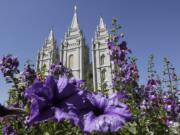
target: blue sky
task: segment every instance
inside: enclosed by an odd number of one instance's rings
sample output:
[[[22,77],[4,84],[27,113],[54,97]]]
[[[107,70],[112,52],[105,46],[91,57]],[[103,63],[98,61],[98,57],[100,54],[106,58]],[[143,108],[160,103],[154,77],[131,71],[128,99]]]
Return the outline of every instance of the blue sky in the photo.
[[[94,35],[99,19],[99,15],[103,16],[105,22],[108,27],[110,26],[112,18],[114,17],[118,19],[119,23],[123,26],[122,31],[126,33],[126,38],[129,48],[131,48],[134,56],[138,58],[138,62],[141,78],[141,82],[145,82],[147,75],[147,62],[149,54],[154,54],[156,65],[158,72],[162,69],[163,65],[162,61],[164,56],[168,57],[176,69],[179,76],[180,74],[180,61],[179,63],[180,55],[180,13],[180,0],[105,0],[76,0],[76,2],[72,0],[12,0],[0,0],[0,56],[11,53],[12,54],[18,56],[21,62],[21,69],[28,58],[35,63],[38,49],[42,47],[44,41],[47,36],[52,25],[54,26],[54,29],[58,46],[64,35],[71,23],[74,3],[76,3],[78,8],[78,14],[80,25],[84,33],[88,45],[90,46],[91,39]],[[0,76],[0,102],[3,103],[7,98],[7,94],[8,88],[5,84],[1,74]]]

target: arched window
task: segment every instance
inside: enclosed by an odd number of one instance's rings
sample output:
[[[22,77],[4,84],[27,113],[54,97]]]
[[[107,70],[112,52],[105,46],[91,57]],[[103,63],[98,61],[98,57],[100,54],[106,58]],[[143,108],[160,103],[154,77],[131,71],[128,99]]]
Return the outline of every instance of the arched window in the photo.
[[[104,68],[101,72],[101,80],[104,81],[105,79],[106,74],[106,70]]]
[[[104,53],[103,55],[100,56],[100,65],[104,65],[105,57]]]
[[[69,57],[69,68],[72,68],[73,66],[73,58],[74,60],[72,53]]]

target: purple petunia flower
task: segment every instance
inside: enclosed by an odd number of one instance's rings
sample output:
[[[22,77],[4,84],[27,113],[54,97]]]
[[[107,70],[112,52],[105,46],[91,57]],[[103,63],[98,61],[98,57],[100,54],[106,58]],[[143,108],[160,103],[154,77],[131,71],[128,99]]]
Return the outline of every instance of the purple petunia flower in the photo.
[[[59,121],[64,120],[62,119],[67,119],[71,121],[75,124],[78,124],[79,120],[78,116],[77,118],[77,113],[82,110],[84,110],[90,106],[91,105],[86,98],[85,93],[83,92],[72,84],[64,77],[60,78],[57,82],[52,76],[48,76],[45,82],[43,83],[37,80],[35,81],[33,85],[26,89],[25,96],[29,99],[31,104],[30,109],[30,114],[28,120],[29,123],[39,122],[41,121],[45,121],[49,119],[55,119]]]
[[[83,123],[84,127],[83,126],[84,132],[88,132],[90,133],[94,131],[99,132],[115,132],[122,128],[126,121],[131,118],[131,114],[128,108],[125,104],[118,102],[120,103],[114,102],[110,102],[110,100],[100,94],[93,94],[90,100],[93,105],[93,110],[88,113],[84,115],[83,119]]]
[[[125,93],[127,92],[123,91],[120,91],[122,92],[115,92],[111,94],[110,94],[108,98],[109,98],[109,102],[110,102],[115,105],[119,104],[119,102],[123,102],[127,101],[128,97]]]

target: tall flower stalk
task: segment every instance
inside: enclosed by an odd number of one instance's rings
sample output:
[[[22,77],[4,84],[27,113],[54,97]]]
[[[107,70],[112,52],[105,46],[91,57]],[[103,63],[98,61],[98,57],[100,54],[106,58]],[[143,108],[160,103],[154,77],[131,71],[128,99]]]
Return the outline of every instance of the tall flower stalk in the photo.
[[[163,73],[164,77],[163,81],[166,85],[166,86],[171,93],[175,93],[178,88],[177,89],[178,85],[178,81],[180,80],[175,72],[175,68],[173,66],[167,58],[164,58],[164,69]]]
[[[126,40],[125,42],[124,39],[124,35],[123,33],[119,34],[118,33],[121,27],[121,26],[117,24],[117,20],[115,19],[113,19],[112,24],[113,29],[112,27],[111,35],[109,39],[108,46],[110,54],[110,57],[112,69],[112,75],[113,81],[112,79],[113,86],[113,90],[116,91],[121,91],[127,89],[126,85],[127,86],[129,84],[134,85],[131,87],[133,87],[137,86],[137,82],[139,78],[138,71],[136,63],[136,59],[132,58],[130,59],[127,55],[131,53],[131,51],[127,46]]]
[[[156,91],[161,93],[163,88],[162,87],[162,81],[159,76],[156,70],[155,70],[154,55],[150,55],[149,57],[148,64],[148,71],[147,69],[148,75],[148,83],[153,86],[154,84],[155,87],[153,88],[156,88]]]

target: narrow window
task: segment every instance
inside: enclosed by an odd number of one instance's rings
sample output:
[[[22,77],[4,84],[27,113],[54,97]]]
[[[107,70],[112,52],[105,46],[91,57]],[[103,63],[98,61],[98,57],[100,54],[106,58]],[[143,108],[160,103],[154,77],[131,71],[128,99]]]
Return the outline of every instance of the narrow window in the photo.
[[[105,79],[106,70],[104,68],[101,72],[101,80],[104,81]]]
[[[70,55],[69,58],[69,68],[72,68],[73,66],[73,55]]]
[[[101,54],[100,61],[100,65],[104,65],[105,57],[104,53],[102,56]]]

